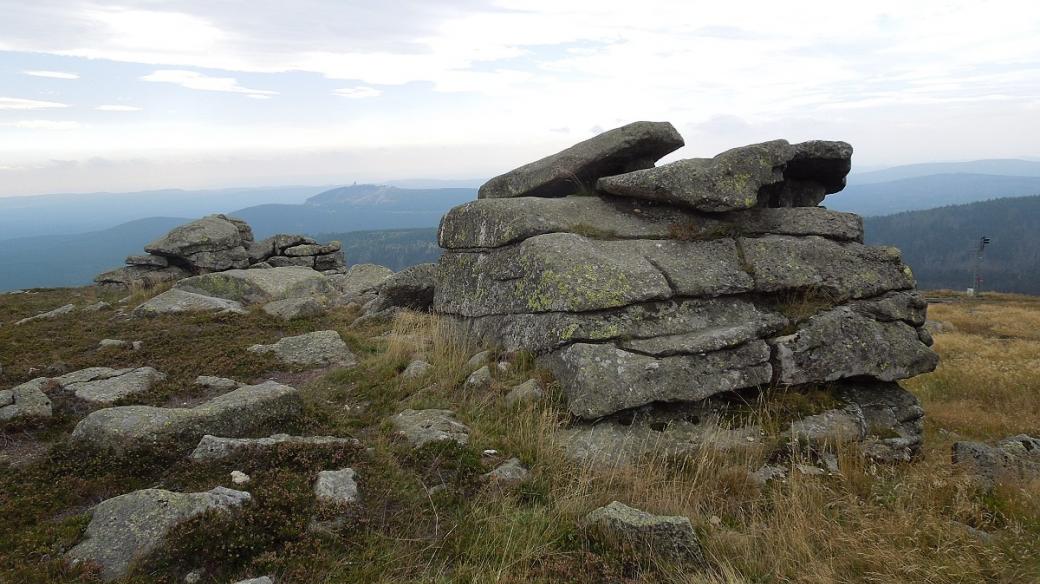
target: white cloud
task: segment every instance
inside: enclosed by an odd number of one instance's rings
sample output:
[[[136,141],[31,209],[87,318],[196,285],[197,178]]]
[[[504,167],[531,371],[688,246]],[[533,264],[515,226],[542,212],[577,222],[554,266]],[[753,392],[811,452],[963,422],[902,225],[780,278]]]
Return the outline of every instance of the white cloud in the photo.
[[[101,105],[94,108],[98,111],[113,112],[133,112],[142,111],[143,108],[138,107],[134,106],[124,105]]]
[[[334,90],[334,94],[343,97],[355,99],[359,99],[377,97],[381,95],[382,91],[378,89],[366,86],[354,87],[342,88]]]
[[[21,72],[24,74],[30,76],[46,78],[69,80],[75,80],[80,78],[79,74],[59,71],[35,70],[28,70]]]
[[[246,94],[250,96],[267,96],[278,95],[277,91],[253,89],[241,86],[235,78],[229,77],[218,77],[208,76],[197,72],[184,70],[158,70],[141,78],[143,81],[169,83],[190,89],[206,91],[225,92]]]
[[[14,127],[24,129],[57,130],[71,130],[80,128],[82,126],[78,122],[72,121],[36,120],[21,120],[23,121],[0,123],[1,126]]]
[[[42,109],[65,108],[69,105],[61,103],[9,97],[0,97],[0,110],[31,110]]]

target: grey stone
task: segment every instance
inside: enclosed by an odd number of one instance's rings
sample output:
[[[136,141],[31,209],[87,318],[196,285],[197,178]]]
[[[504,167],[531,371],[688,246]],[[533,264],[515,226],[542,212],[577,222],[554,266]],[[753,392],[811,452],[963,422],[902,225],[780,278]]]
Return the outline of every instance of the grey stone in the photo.
[[[360,500],[356,478],[356,473],[351,467],[335,471],[320,471],[314,487],[315,497],[319,503],[334,505],[347,505],[356,503]]]
[[[682,138],[671,124],[664,122],[648,122],[642,121],[629,124],[600,134],[555,154],[525,165],[490,180],[479,189],[478,197],[482,199],[530,196],[551,197],[569,195],[584,189],[591,189],[600,177],[653,167],[657,160],[684,145]]]
[[[377,288],[378,296],[373,306],[366,308],[366,313],[385,310],[393,308],[403,308],[419,311],[428,311],[432,306],[436,287],[437,271],[436,264],[426,263],[406,268],[384,280]]]
[[[791,423],[787,433],[793,440],[807,442],[811,444],[833,444],[843,442],[861,441],[866,435],[867,425],[862,412],[857,404],[850,404],[844,408],[828,410],[821,413],[804,417]]]
[[[303,244],[287,248],[283,252],[283,254],[288,257],[293,257],[314,256],[319,254],[322,246],[315,244]]]
[[[794,385],[862,376],[868,376],[884,381],[894,381],[933,371],[938,363],[938,356],[919,339],[914,328],[900,321],[879,322],[861,314],[846,305],[812,316],[795,334],[770,339],[770,343],[774,348],[774,363],[779,383]]]
[[[345,266],[346,262],[344,254],[340,251],[333,252],[314,256],[314,269],[322,272],[328,275],[346,273]]]
[[[752,341],[736,348],[708,353],[657,358],[621,350],[611,345],[576,343],[549,356],[546,362],[562,386],[571,413],[584,419],[592,419],[654,402],[676,402],[701,400],[717,393],[766,384],[771,381],[772,370],[768,345],[762,341]]]
[[[572,233],[603,240],[650,239],[676,239],[699,240],[736,235],[781,234],[792,235],[818,235],[841,241],[862,241],[862,221],[858,216],[815,207],[785,208],[759,208],[722,214],[708,214],[663,204],[651,205],[633,199],[599,196],[572,196],[559,198],[480,199],[452,208],[442,220],[438,234],[439,246],[451,250],[497,248],[547,233]]]
[[[749,478],[752,482],[760,487],[764,487],[774,480],[782,480],[786,479],[787,473],[787,468],[775,465],[764,465],[753,472],[749,473]]]
[[[196,377],[194,384],[207,389],[223,391],[231,391],[243,385],[235,380],[221,377],[200,375]]]
[[[391,417],[390,421],[396,433],[402,436],[415,448],[419,448],[433,442],[452,441],[464,445],[468,443],[469,435],[469,428],[457,420],[454,412],[449,410],[431,409],[419,410],[407,409]]]
[[[166,379],[166,375],[150,367],[125,369],[93,368],[55,378],[65,391],[74,394],[77,398],[90,403],[106,405],[125,398],[149,391],[156,384]]]
[[[258,385],[244,386],[192,408],[162,408],[147,406],[126,406],[103,409],[91,413],[77,424],[70,439],[73,444],[106,450],[118,455],[131,452],[150,451],[168,452],[192,449],[205,434],[234,437],[266,431],[299,414],[302,404],[295,388],[271,381]]]
[[[66,316],[76,311],[75,305],[71,304],[67,304],[58,308],[19,320],[14,324],[21,325],[42,320],[51,320]]]
[[[962,441],[954,443],[952,447],[952,459],[954,464],[964,470],[980,487],[989,488],[1001,484],[1032,480],[1040,478],[1040,438],[1021,434],[1001,440],[992,446],[979,442]]]
[[[134,318],[150,317],[163,315],[202,312],[209,312],[239,314],[245,314],[246,310],[239,302],[174,288],[158,295],[137,306],[131,313]]]
[[[110,309],[112,304],[102,301],[98,302],[85,306],[81,309],[85,312],[98,312]]]
[[[269,576],[260,576],[262,577],[253,578],[239,581],[233,584],[274,584],[274,580]]]
[[[928,320],[923,324],[923,328],[931,335],[943,334],[953,332],[957,330],[953,324],[947,321],[942,321]]]
[[[350,367],[356,365],[357,359],[344,342],[338,332],[330,330],[308,333],[301,335],[283,338],[271,345],[252,345],[248,350],[254,353],[272,353],[283,363],[308,367],[322,367],[333,366]]]
[[[923,440],[923,420],[924,412],[917,398],[896,383],[858,378],[839,382],[834,391],[835,397],[843,402],[856,405],[861,413],[866,424],[866,437],[860,448],[868,458],[884,463],[909,462],[919,453]]]
[[[479,368],[487,364],[490,358],[490,351],[487,350],[483,350],[471,356],[467,361],[465,367],[470,370]]]
[[[233,438],[204,435],[189,457],[194,460],[220,460],[233,455],[238,451],[251,449],[262,450],[270,449],[283,444],[310,446],[316,447],[329,446],[356,446],[360,443],[356,439],[327,436],[293,436],[285,434],[275,434],[269,437],[261,438]]]
[[[116,580],[128,574],[134,563],[160,547],[173,528],[210,510],[226,510],[240,506],[250,500],[249,493],[218,487],[210,491],[197,493],[178,493],[157,489],[147,489],[118,496],[102,502],[95,507],[82,541],[67,552],[66,558],[73,562],[87,561],[101,566],[101,578],[106,581]]]
[[[251,481],[251,477],[241,471],[235,470],[230,473],[231,479],[234,484],[239,485],[246,484]]]
[[[162,237],[146,245],[144,249],[150,254],[169,257],[186,258],[194,254],[209,252],[221,252],[235,248],[241,248],[243,243],[242,236],[236,224],[219,215],[211,215],[175,228]]]
[[[322,301],[330,301],[334,296],[334,287],[327,277],[311,269],[299,267],[284,267],[264,270],[231,270],[192,277],[179,281],[174,289],[225,299],[241,303],[245,305],[262,304],[278,300],[309,297]]]
[[[148,254],[143,255],[132,255],[126,257],[125,262],[127,265],[136,266],[149,266],[163,268],[169,266],[169,262],[166,257]]]
[[[265,261],[251,264],[248,269],[270,269],[274,267],[269,263]]]
[[[187,277],[192,274],[185,269],[178,266],[171,266],[163,268],[151,266],[143,266],[133,265],[119,268],[100,274],[93,279],[100,287],[122,290],[150,289],[162,284],[173,282]]]
[[[271,239],[251,242],[245,247],[248,259],[251,264],[256,264],[264,262],[276,253]]]
[[[307,297],[305,298],[290,298],[282,300],[277,300],[263,305],[262,310],[267,314],[286,321],[303,318],[308,318],[322,315],[327,311],[321,302],[313,298]]]
[[[928,302],[916,291],[899,291],[887,293],[879,297],[848,303],[852,309],[882,322],[901,321],[915,327],[920,327],[925,324]]]
[[[404,379],[419,379],[429,374],[433,369],[433,365],[421,360],[414,360],[409,364],[401,374]]]
[[[839,243],[820,237],[765,236],[758,238],[738,238],[742,256],[754,278],[754,289],[759,292],[810,291],[824,295],[836,302],[851,298],[855,299],[873,297],[895,290],[908,290],[916,285],[909,267],[902,263],[899,252],[893,248],[868,247],[857,243]]]
[[[112,339],[103,339],[99,342],[98,349],[133,349],[133,343],[124,340]]]
[[[288,248],[303,244],[317,244],[316,240],[306,236],[291,234],[278,234],[264,240],[264,242],[269,242],[272,247],[274,255],[280,255]]]
[[[219,271],[233,269],[245,269],[249,266],[248,254],[243,246],[237,246],[226,250],[214,251],[201,251],[185,256],[184,260],[189,263],[195,272]]]
[[[470,374],[464,382],[464,386],[467,390],[476,391],[481,391],[489,388],[493,381],[489,366],[485,365]]]
[[[254,240],[254,236],[251,228],[245,220],[238,218],[221,214],[219,217],[221,217],[235,225],[239,231],[241,239],[243,243],[252,243]]]
[[[342,296],[344,302],[356,301],[363,298],[368,294],[374,297],[375,292],[377,287],[393,275],[393,271],[386,267],[373,264],[354,264],[345,275],[329,276],[330,280]],[[371,298],[365,298],[366,302]]]
[[[610,542],[628,547],[650,559],[659,558],[686,563],[692,566],[702,566],[706,564],[699,540],[689,519],[681,516],[665,516],[655,515],[626,505],[615,500],[608,505],[590,512],[583,520],[583,526]]]
[[[518,458],[511,458],[486,474],[482,475],[483,479],[494,484],[504,486],[515,486],[528,480],[531,475],[530,471],[524,466]]]
[[[539,401],[542,397],[543,391],[539,383],[534,379],[530,379],[523,383],[513,387],[505,397],[505,403],[511,407]]]
[[[315,260],[314,256],[299,256],[295,257],[279,256],[272,256],[267,261],[268,264],[276,268],[291,267],[300,267],[313,269],[315,265]]]
[[[0,399],[0,422],[31,419],[48,418],[52,415],[52,403],[43,390],[49,380],[45,378],[37,378],[4,391],[4,397]]]

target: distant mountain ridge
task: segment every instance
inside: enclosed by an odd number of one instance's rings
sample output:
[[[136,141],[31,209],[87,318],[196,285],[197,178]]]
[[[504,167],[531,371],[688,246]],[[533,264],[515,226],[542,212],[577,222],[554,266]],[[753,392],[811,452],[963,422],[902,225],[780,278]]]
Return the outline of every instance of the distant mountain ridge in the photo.
[[[856,213],[865,216],[877,216],[915,210],[928,209],[946,205],[967,203],[992,199],[1040,194],[1040,176],[1010,176],[960,173],[956,174],[938,174],[906,178],[884,182],[864,184],[850,184],[841,192],[828,196],[823,203],[826,207],[837,210]]]
[[[983,289],[1040,295],[1040,196],[1000,199],[864,219],[867,244],[896,246],[902,251],[904,260],[913,270],[920,287],[926,289],[948,288],[965,289],[972,284],[973,266],[978,239],[983,235],[991,237],[992,243],[986,250],[982,267]]]
[[[922,163],[896,166],[879,170],[859,173],[854,172],[847,178],[850,185],[870,184],[940,174],[971,174],[1028,177],[1040,177],[1040,161],[1016,159],[987,159],[963,162]]]

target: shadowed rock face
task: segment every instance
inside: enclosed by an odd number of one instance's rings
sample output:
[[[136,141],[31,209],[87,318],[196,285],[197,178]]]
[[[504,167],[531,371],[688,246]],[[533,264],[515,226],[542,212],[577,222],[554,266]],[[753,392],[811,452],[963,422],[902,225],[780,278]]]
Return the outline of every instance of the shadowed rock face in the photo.
[[[816,206],[843,187],[851,165],[852,147],[843,142],[812,141],[795,144],[779,140],[735,148],[708,159],[691,159],[609,173],[603,170],[618,152],[612,145],[633,128],[628,125],[489,181],[479,199],[450,210],[439,225],[438,241],[445,251],[438,264],[433,307],[486,344],[535,353],[560,381],[571,412],[588,423],[663,404],[681,408],[713,396],[769,386],[824,387],[833,397],[855,390],[856,399],[832,411],[819,412],[791,430],[811,440],[834,433],[867,443],[872,414],[902,441],[875,443],[877,457],[897,459],[919,446],[920,429],[892,412],[907,410],[895,381],[933,370],[938,362],[923,330],[926,304],[916,293],[913,276],[896,249],[863,246],[861,218]],[[550,172],[580,159],[584,186],[594,179],[598,192],[566,197],[577,191],[549,187],[558,176]],[[857,404],[870,392],[886,396],[870,415]],[[603,165],[589,163],[598,155]]]

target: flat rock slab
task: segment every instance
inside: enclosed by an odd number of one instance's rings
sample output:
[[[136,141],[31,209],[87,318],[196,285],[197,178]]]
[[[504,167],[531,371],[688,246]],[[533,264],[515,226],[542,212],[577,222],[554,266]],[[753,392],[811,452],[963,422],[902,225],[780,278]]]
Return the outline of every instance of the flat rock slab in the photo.
[[[103,501],[95,507],[83,541],[68,551],[65,558],[75,562],[89,562],[101,566],[101,578],[106,581],[116,580],[128,574],[134,563],[142,559],[162,545],[170,531],[179,525],[210,510],[229,510],[250,501],[249,493],[218,487],[208,492],[180,493],[157,489],[147,489],[122,495]]]
[[[200,375],[196,377],[194,384],[203,388],[221,391],[230,391],[244,385],[236,380],[221,377]]]
[[[327,302],[335,297],[335,290],[328,278],[321,273],[305,267],[277,267],[272,269],[254,270],[230,270],[196,276],[179,281],[175,286],[176,289],[228,300],[246,305],[261,304],[283,299],[308,297]]]
[[[245,314],[246,311],[241,303],[224,299],[174,288],[160,294],[137,306],[131,313],[133,317],[148,317],[169,314],[176,314],[206,312]]]
[[[264,438],[233,438],[204,435],[190,456],[191,460],[217,460],[229,457],[240,451],[253,449],[258,450],[270,449],[285,444],[320,447],[327,446],[356,446],[360,443],[356,439],[327,436],[292,436],[285,434],[277,434]]]
[[[121,399],[149,391],[154,385],[166,379],[166,375],[150,367],[119,369],[95,367],[60,376],[55,379],[65,391],[73,394],[79,399],[96,404],[110,404]]]
[[[325,314],[326,310],[325,306],[320,302],[313,298],[308,297],[306,298],[293,298],[282,300],[273,301],[263,305],[262,310],[269,315],[286,321],[304,318],[316,317]]]
[[[445,215],[438,233],[438,244],[445,249],[483,249],[500,247],[549,233],[573,233],[604,240],[649,239],[675,239],[704,240],[726,235],[758,235],[762,234],[817,235],[841,241],[862,241],[862,219],[853,214],[833,211],[817,207],[777,208],[758,208],[722,214],[704,213],[665,204],[652,205],[641,201],[616,197],[594,196],[572,196],[559,198],[530,197],[506,199],[480,199],[453,208]]]
[[[576,343],[547,357],[546,362],[563,388],[571,413],[584,419],[593,419],[654,402],[672,402],[701,400],[718,393],[767,384],[771,381],[772,371],[769,347],[764,341],[753,341],[737,348],[696,355],[682,355],[660,358],[625,351],[608,344]]]
[[[356,365],[357,359],[336,331],[329,330],[314,332],[292,337],[285,337],[270,345],[252,345],[248,350],[254,353],[272,353],[283,363],[308,367],[318,367],[337,366],[348,367]]]
[[[938,355],[922,342],[914,327],[900,321],[879,322],[847,306],[842,306],[813,316],[794,334],[775,338],[769,341],[774,348],[774,359],[778,381],[783,384],[796,385],[865,376],[884,381],[894,381],[933,371],[939,363]]]
[[[19,320],[14,324],[21,325],[42,320],[52,320],[75,312],[76,308],[74,304],[67,304],[56,309]]]
[[[145,245],[145,251],[154,255],[184,258],[195,254],[207,252],[220,252],[242,246],[243,242],[242,234],[235,223],[220,215],[211,215],[174,228],[159,239]]]
[[[651,168],[657,160],[684,145],[683,139],[670,123],[640,121],[610,130],[557,153],[493,178],[479,188],[478,197],[482,199],[531,196],[554,197],[572,194],[583,188],[590,189],[600,177],[623,173],[639,169]]]
[[[244,386],[192,408],[162,408],[147,406],[126,406],[103,409],[91,413],[77,424],[70,439],[73,443],[118,454],[143,451],[191,450],[205,434],[235,437],[269,431],[279,424],[298,415],[302,406],[297,390],[289,386],[270,381],[258,385]]]
[[[449,410],[434,409],[418,410],[408,409],[390,418],[390,422],[397,434],[401,435],[411,443],[413,447],[418,448],[430,443],[444,441],[453,441],[463,445],[468,444],[469,434],[469,428],[457,420],[455,413]]]
[[[360,499],[356,479],[357,475],[352,468],[346,468],[334,471],[320,471],[314,489],[316,500],[320,503],[330,505],[348,505],[357,503]]]
[[[10,389],[0,391],[0,423],[14,420],[40,418],[49,418],[52,414],[52,406],[51,401],[42,389],[51,381],[47,378],[37,378]]]
[[[594,532],[609,543],[618,544],[639,554],[646,559],[663,558],[696,566],[704,566],[706,562],[700,543],[692,524],[687,517],[655,515],[616,501],[597,509],[589,513],[582,521],[585,528]]]
[[[363,297],[367,294],[373,295],[377,287],[393,275],[393,270],[376,264],[355,264],[349,268],[346,274],[329,276],[330,281],[341,295],[344,302],[367,300]]]

